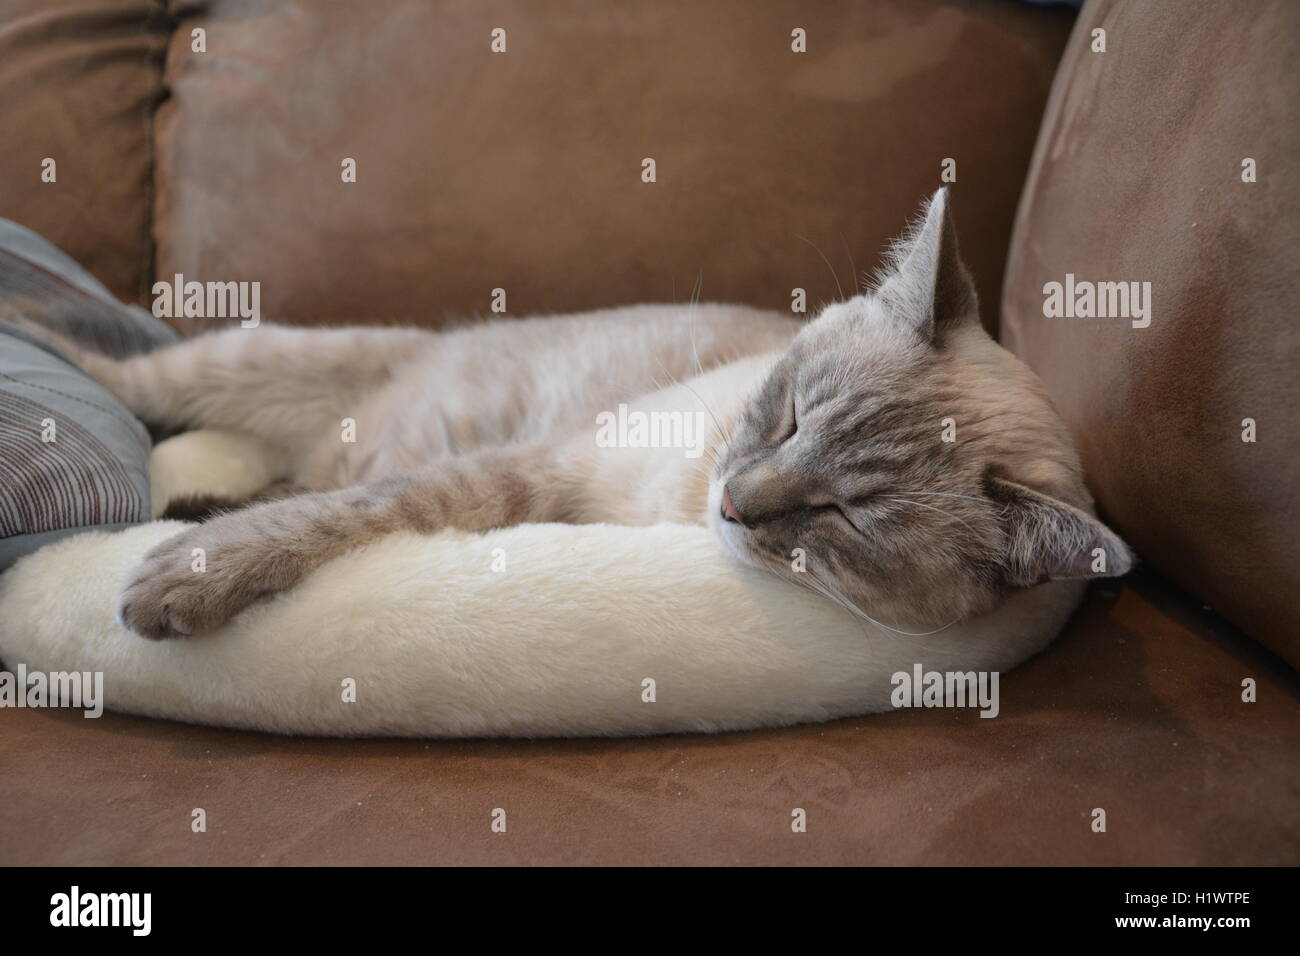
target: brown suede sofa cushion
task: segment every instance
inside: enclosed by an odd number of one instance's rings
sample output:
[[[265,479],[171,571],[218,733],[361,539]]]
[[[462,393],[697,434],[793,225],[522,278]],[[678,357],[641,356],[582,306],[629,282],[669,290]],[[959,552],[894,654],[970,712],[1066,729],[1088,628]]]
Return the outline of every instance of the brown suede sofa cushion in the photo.
[[[655,3],[416,3],[216,2],[171,5],[179,21],[167,55],[173,98],[156,114],[158,276],[263,281],[266,316],[302,322],[400,318],[437,324],[444,316],[486,311],[491,288],[507,287],[511,313],[688,296],[702,271],[704,297],[786,306],[791,285],[807,287],[811,304],[838,294],[813,241],[850,283],[847,247],[863,270],[937,179],[939,158],[958,159],[957,212],[989,320],[993,315],[1013,208],[1069,13],[1001,2]],[[67,710],[0,711],[0,864],[750,863],[1293,864],[1300,862],[1300,674],[1151,574],[1096,586],[1056,645],[1003,679],[1000,718],[982,721],[973,711],[919,710],[756,733],[626,740],[524,741],[302,740],[108,714],[94,721]],[[101,277],[129,234],[148,259],[147,237],[127,215],[67,242]],[[66,34],[26,33],[22,71],[57,58]],[[71,91],[88,102],[115,91],[113,123],[135,114],[137,85]],[[26,202],[27,182],[0,177],[0,216]],[[54,123],[5,95],[0,114]],[[488,30],[507,27],[508,54],[488,53]],[[808,29],[809,54],[787,52],[793,27]],[[657,157],[659,182],[641,186],[639,160]],[[342,187],[338,162],[358,158],[358,183]],[[91,131],[106,118],[72,114],[57,121]],[[491,833],[493,808],[508,809],[509,832]],[[206,28],[207,54],[191,53],[191,29]],[[0,90],[20,89],[6,62],[0,59]],[[790,830],[794,807],[808,811],[807,833]],[[116,0],[101,7],[138,14],[145,4]],[[1243,679],[1257,681],[1258,703],[1241,700]],[[208,832],[190,829],[196,807],[207,811]],[[1092,831],[1094,809],[1107,810],[1107,832]],[[1050,241],[1057,224],[1046,213],[1036,227]],[[463,45],[466,32],[482,40],[481,56]],[[1037,238],[1022,227],[1018,255]],[[1074,377],[1065,359],[1049,371]]]
[[[1003,340],[1038,370],[1078,439],[1090,484],[1107,516],[1144,557],[1295,665],[1300,665],[1300,410],[1300,127],[1300,5],[1288,0],[1242,4],[1162,2],[1137,4],[1100,0],[1085,6],[1060,68],[1018,214],[1003,299]],[[1049,318],[1044,316],[1044,285],[1071,274],[1078,280],[1151,282],[1150,327],[1136,328],[1124,318]],[[1091,52],[1092,30],[1106,29],[1107,52]],[[1257,181],[1242,182],[1245,159],[1256,161]],[[1243,442],[1247,418],[1255,422],[1256,442]]]
[[[61,248],[124,301],[143,301],[152,280],[152,131],[155,106],[163,98],[162,63],[170,25],[162,3],[145,0],[6,0],[0,7],[0,115],[0,216],[20,223]],[[55,161],[53,182],[42,181],[43,163],[47,158]]]
[[[261,281],[266,318],[303,324],[388,321],[437,325],[449,317],[489,313],[493,289],[506,289],[509,314],[564,311],[644,301],[688,301],[698,284],[703,298],[789,309],[793,287],[806,288],[809,308],[853,291],[855,271],[873,268],[885,243],[938,184],[942,159],[957,160],[956,206],[965,252],[993,321],[1018,191],[1071,14],[1010,3],[833,0],[816,4],[755,0],[506,3],[324,0],[216,0],[177,11],[180,21],[168,48],[166,81],[173,94],[157,115],[158,277]],[[806,30],[807,53],[790,50],[795,28]],[[505,29],[506,52],[490,51],[493,29]],[[642,160],[655,159],[656,182],[642,183]],[[342,162],[356,161],[356,183],[342,182]],[[206,52],[193,52],[193,29],[206,30]],[[190,318],[179,324],[191,331],[210,323]]]
[[[206,728],[113,714],[89,721],[74,711],[16,710],[0,715],[0,864],[749,864],[998,864],[1300,864],[1300,791],[1294,765],[1300,742],[1300,674],[1155,580],[1141,580],[1095,589],[1052,650],[1002,678],[1000,717],[984,721],[975,711],[915,710],[778,730],[623,740],[517,741],[306,740]],[[1240,681],[1257,680],[1258,703],[1242,702]],[[191,832],[193,809],[206,810],[207,833]],[[807,832],[791,831],[792,809],[807,811]],[[508,831],[492,833],[492,811],[506,809]],[[1097,808],[1106,811],[1106,832],[1091,829]]]

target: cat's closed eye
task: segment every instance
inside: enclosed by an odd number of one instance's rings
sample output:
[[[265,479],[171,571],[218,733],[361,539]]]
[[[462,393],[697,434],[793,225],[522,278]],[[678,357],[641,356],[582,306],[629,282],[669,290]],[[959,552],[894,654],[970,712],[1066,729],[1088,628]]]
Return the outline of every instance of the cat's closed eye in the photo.
[[[819,507],[814,510],[825,515],[838,524],[845,526],[860,536],[862,532],[847,510],[837,503],[830,503]]]
[[[790,440],[798,432],[798,419],[795,400],[792,394],[786,405],[780,428],[778,429],[776,443],[780,444]]]

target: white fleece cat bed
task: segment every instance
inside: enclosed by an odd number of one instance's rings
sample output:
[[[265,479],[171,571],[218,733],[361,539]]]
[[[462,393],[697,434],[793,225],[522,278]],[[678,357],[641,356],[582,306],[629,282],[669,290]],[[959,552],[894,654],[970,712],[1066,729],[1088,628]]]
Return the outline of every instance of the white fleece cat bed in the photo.
[[[132,634],[114,621],[115,600],[123,579],[149,548],[185,526],[177,522],[156,522],[119,532],[93,532],[57,542],[21,560],[0,579],[0,657],[9,671],[102,671],[104,703],[109,709],[194,722],[295,734],[354,736],[574,736],[729,730],[812,721],[890,709],[891,675],[920,663],[927,670],[1007,669],[1044,646],[1060,627],[1079,593],[1076,584],[1049,585],[1019,594],[1000,612],[927,638],[907,638],[872,628],[827,601],[765,573],[738,566],[722,556],[705,528],[527,525],[486,534],[394,535],[328,564],[294,590],[246,611],[219,633],[156,643]],[[355,702],[346,701],[348,680],[355,681]]]

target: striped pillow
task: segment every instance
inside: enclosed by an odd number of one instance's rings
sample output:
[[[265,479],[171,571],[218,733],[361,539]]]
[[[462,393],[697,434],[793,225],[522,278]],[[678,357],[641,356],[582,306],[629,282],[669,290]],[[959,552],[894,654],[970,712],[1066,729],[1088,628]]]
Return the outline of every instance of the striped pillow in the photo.
[[[147,460],[152,446],[147,431],[117,399],[58,351],[3,317],[14,314],[48,325],[104,352],[123,355],[176,339],[175,333],[149,313],[120,304],[96,281],[50,244],[18,225],[0,219],[0,569],[45,543],[82,530],[116,528],[151,519]]]

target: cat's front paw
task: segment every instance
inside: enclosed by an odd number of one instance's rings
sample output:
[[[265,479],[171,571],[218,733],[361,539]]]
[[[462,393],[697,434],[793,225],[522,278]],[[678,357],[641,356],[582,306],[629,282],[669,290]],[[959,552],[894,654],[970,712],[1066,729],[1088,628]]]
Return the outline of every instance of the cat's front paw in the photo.
[[[119,599],[118,619],[126,627],[145,638],[160,639],[188,636],[215,630],[270,590],[263,574],[265,549],[253,536],[242,534],[230,515],[186,531],[153,548],[133,572]]]

